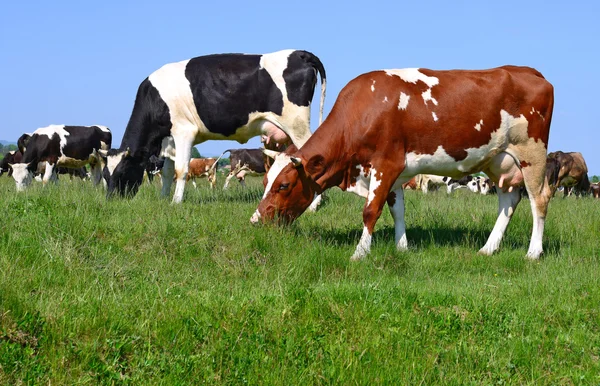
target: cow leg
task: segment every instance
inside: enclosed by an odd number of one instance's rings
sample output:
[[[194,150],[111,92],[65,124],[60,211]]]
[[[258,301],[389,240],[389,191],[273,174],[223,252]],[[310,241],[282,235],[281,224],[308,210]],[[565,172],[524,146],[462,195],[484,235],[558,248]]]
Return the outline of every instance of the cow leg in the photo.
[[[522,171],[526,188],[528,193],[532,211],[533,224],[532,235],[527,255],[531,259],[538,259],[543,252],[542,240],[548,206],[552,193],[548,183],[545,177],[545,164],[540,162],[539,165],[534,164],[523,168]]]
[[[395,233],[395,241],[397,250],[404,251],[408,249],[407,239],[406,235],[405,218],[404,193],[402,188],[391,191],[387,198],[387,201],[390,212],[394,221]]]
[[[94,186],[97,186],[103,178],[102,177],[102,167],[100,162],[95,162],[97,163],[92,164],[90,170],[92,177],[92,181]]]
[[[166,198],[170,196],[171,186],[173,181],[174,175],[174,161],[167,157],[164,161],[163,168],[161,174],[161,179],[162,185],[161,192],[161,196]]]
[[[377,180],[376,175],[377,173],[373,172],[370,179],[369,190],[366,203],[363,210],[363,220],[364,226],[362,235],[354,253],[351,258],[352,261],[360,260],[369,253],[371,244],[372,236],[376,223],[380,216],[387,199],[392,183],[400,173],[399,172],[390,178],[381,176],[382,180]]]
[[[179,136],[175,138],[174,137],[176,149],[175,170],[176,187],[172,202],[173,203],[179,203],[182,201],[187,177],[189,169],[189,164],[191,157],[191,151],[193,144],[193,137],[190,138]]]
[[[499,208],[498,213],[498,217],[491,233],[485,245],[479,252],[483,254],[490,255],[494,253],[498,248],[510,220],[521,198],[520,189],[515,188],[509,192],[505,192],[501,189],[498,189]]]
[[[192,184],[194,187],[194,189],[197,189],[197,185],[195,181],[195,178],[192,178],[191,180]]]
[[[57,177],[55,171],[55,164],[51,164],[47,161],[46,164],[44,175],[42,181],[44,186],[45,186],[50,182],[57,183]]]
[[[322,201],[322,195],[318,194],[319,195],[315,195],[315,196],[312,203],[310,205],[308,209],[311,212],[315,212],[319,209],[318,208]]]
[[[223,189],[227,189],[229,186],[230,181],[234,176],[234,175],[231,171],[226,178],[226,179]]]

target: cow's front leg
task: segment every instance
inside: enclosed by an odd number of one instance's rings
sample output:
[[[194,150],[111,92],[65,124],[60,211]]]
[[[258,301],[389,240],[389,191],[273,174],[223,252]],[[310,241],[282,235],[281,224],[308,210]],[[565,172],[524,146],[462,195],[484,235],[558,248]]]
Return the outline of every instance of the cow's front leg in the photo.
[[[390,192],[387,198],[387,202],[394,222],[395,232],[395,240],[396,246],[399,251],[404,251],[408,249],[407,239],[406,235],[405,218],[404,193],[402,188]]]
[[[363,210],[363,220],[364,226],[362,235],[354,253],[351,258],[352,261],[360,260],[369,253],[372,239],[372,236],[376,223],[382,212],[383,207],[385,204],[392,184],[386,179],[379,180],[375,177],[377,173],[374,172],[371,177],[369,185],[369,191],[367,197],[367,201]]]
[[[189,168],[189,164],[191,156],[191,151],[193,144],[193,137],[179,136],[174,138],[176,150],[175,165],[175,174],[176,186],[173,198],[172,203],[179,203],[182,201]]]
[[[57,183],[57,179],[55,171],[55,164],[52,164],[48,162],[46,162],[45,170],[44,175],[42,180],[43,184],[43,186],[45,186],[50,182]]]

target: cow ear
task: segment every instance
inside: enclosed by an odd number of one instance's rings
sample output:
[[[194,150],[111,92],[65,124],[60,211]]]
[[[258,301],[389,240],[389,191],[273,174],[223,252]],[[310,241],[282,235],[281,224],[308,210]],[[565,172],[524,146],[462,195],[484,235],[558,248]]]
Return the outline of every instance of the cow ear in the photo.
[[[315,180],[322,176],[325,172],[325,161],[323,155],[315,155],[309,159],[306,163],[304,167],[306,172]]]
[[[298,168],[302,166],[302,159],[299,157],[290,157],[290,159],[293,164],[295,168]]]

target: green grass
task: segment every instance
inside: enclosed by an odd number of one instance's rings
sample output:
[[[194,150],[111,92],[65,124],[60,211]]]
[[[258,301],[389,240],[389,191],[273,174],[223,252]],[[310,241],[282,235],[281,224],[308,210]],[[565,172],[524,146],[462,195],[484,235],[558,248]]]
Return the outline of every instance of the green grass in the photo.
[[[0,178],[0,382],[4,384],[362,384],[491,384],[600,384],[600,200],[552,199],[544,239],[545,256],[537,263],[524,259],[531,234],[531,211],[527,199],[520,203],[498,253],[491,257],[477,255],[496,219],[497,198],[458,192],[451,197],[442,192],[425,196],[418,192],[406,191],[406,220],[410,251],[403,253],[395,252],[393,223],[387,209],[377,225],[371,254],[361,262],[348,261],[362,232],[362,198],[333,189],[319,213],[303,215],[289,228],[251,226],[248,222],[261,196],[261,178],[250,181],[248,190],[210,191],[205,180],[197,191],[188,185],[184,203],[175,206],[160,198],[158,186],[144,186],[133,200],[105,200],[103,191],[83,182],[62,179],[60,186],[43,189],[37,184],[24,194],[15,194],[13,180]]]

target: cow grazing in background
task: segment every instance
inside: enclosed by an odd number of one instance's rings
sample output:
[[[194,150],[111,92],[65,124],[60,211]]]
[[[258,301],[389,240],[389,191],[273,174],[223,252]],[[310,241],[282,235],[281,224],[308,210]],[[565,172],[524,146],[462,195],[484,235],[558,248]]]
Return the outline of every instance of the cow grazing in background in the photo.
[[[303,145],[310,136],[310,106],[319,73],[321,80],[320,122],[322,117],[326,81],[324,68],[320,60],[308,51],[286,50],[262,55],[226,54],[202,56],[180,62],[167,64],[153,73],[140,84],[133,109],[119,149],[112,149],[108,154],[106,172],[109,178],[107,195],[135,195],[142,180],[144,168],[150,156],[157,154],[168,145],[163,142],[171,136],[176,150],[174,159],[167,157],[162,171],[163,195],[169,195],[174,175],[177,182],[172,202],[177,203],[182,200],[193,145],[209,140],[234,140],[244,144],[254,136],[263,135],[270,142],[291,142],[299,146]]]
[[[413,190],[417,190],[418,188],[416,176],[412,178],[407,182],[403,184],[402,183],[402,188],[406,190],[406,189]]]
[[[590,186],[590,194],[595,198],[600,198],[600,183],[598,182],[594,183],[591,183]]]
[[[13,169],[11,164],[15,164],[20,163],[22,159],[22,155],[21,151],[11,151],[6,153],[4,157],[0,162],[0,177],[4,173],[8,173],[9,178],[13,173]]]
[[[21,163],[11,165],[14,171],[13,176],[16,182],[17,190],[22,191],[29,185],[40,162],[46,162],[43,180],[44,185],[51,181],[57,181],[56,167],[77,168],[90,164],[93,182],[96,186],[102,180],[102,163],[97,151],[102,150],[107,150],[111,147],[112,135],[109,129],[104,126],[76,126],[52,125],[37,130],[32,134],[26,146]]]
[[[537,70],[527,67],[505,66],[489,70],[469,71],[462,70],[436,71],[425,69],[407,69],[375,71],[358,76],[341,91],[328,117],[302,148],[295,152],[281,153],[267,175],[267,185],[263,198],[251,219],[253,223],[277,220],[286,223],[292,222],[307,208],[315,194],[336,186],[367,198],[363,213],[364,231],[351,259],[361,259],[369,252],[374,228],[386,202],[394,219],[396,246],[400,251],[408,248],[405,229],[403,184],[418,173],[446,175],[455,178],[482,171],[498,184],[499,214],[495,225],[485,245],[479,252],[489,255],[496,251],[513,213],[521,198],[519,187],[524,184],[529,194],[533,218],[533,230],[527,256],[536,260],[542,253],[542,237],[551,191],[545,178],[547,147],[554,100],[553,87]]]
[[[197,187],[195,180],[197,178],[207,177],[211,188],[214,188],[216,184],[216,168],[212,167],[214,166],[217,160],[216,158],[192,158],[190,161],[188,174],[187,177],[187,181],[191,180],[195,189]]]
[[[226,178],[226,180],[223,188],[228,189],[231,179],[237,178],[241,185],[245,188],[245,176],[247,175],[258,176],[266,173],[266,166],[269,161],[269,157],[263,153],[263,149],[227,149],[217,158],[219,159],[228,152],[230,153],[230,158],[231,170]]]
[[[588,171],[587,166],[583,157],[580,152],[573,152],[565,153],[561,151],[557,151],[548,154],[547,167],[547,175],[550,179],[550,183],[555,192],[561,186],[565,187],[563,198],[571,194],[571,187],[577,196],[585,194],[589,191],[590,183],[588,177]]]

